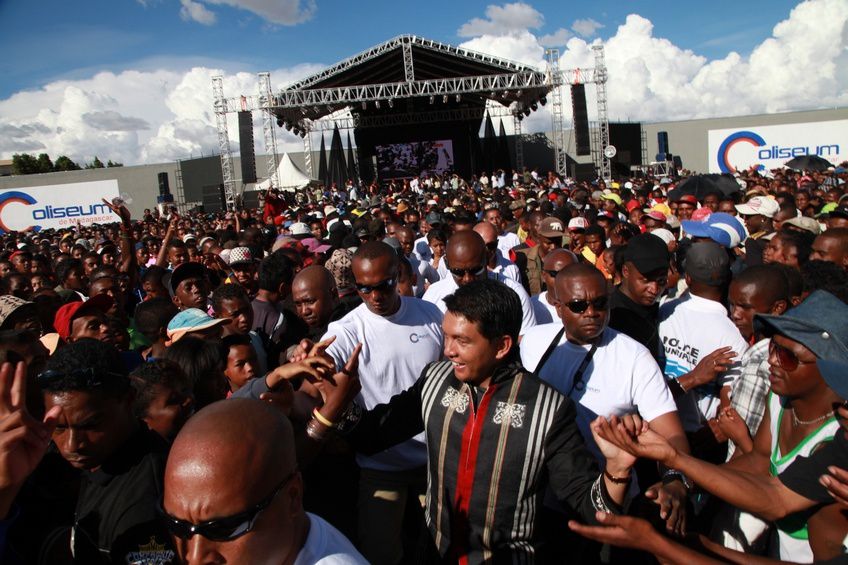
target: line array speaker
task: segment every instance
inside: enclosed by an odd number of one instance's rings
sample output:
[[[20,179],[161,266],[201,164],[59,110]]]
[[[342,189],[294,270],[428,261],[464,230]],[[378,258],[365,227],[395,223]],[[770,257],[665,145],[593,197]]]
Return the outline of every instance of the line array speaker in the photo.
[[[240,111],[238,114],[239,138],[239,144],[241,167],[242,183],[255,183],[257,179],[256,175],[255,156],[252,114],[250,111]]]
[[[581,156],[590,155],[590,138],[586,103],[585,86],[582,84],[574,84],[571,86],[572,108],[572,112],[575,136],[576,148],[576,155]]]

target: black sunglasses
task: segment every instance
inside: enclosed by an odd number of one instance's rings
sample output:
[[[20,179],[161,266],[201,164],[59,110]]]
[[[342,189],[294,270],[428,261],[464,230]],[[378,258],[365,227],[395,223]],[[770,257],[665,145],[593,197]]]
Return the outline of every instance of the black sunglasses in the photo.
[[[36,376],[36,381],[40,387],[44,388],[66,379],[71,380],[86,388],[95,388],[103,385],[107,377],[115,379],[127,379],[126,375],[114,372],[98,372],[92,367],[68,371],[59,371],[51,369],[43,371]]]
[[[249,532],[253,529],[260,514],[268,507],[283,488],[297,473],[296,468],[265,498],[247,510],[231,516],[219,518],[196,524],[175,518],[166,512],[160,501],[157,509],[164,523],[170,534],[177,538],[187,540],[195,535],[199,535],[209,540],[222,542],[231,541]]]
[[[393,289],[397,283],[397,276],[384,280],[374,285],[362,285],[356,282],[356,288],[358,292],[365,294],[369,294],[373,291],[384,292]]]
[[[561,303],[564,305],[572,312],[576,314],[581,314],[587,310],[590,305],[597,311],[605,311],[608,306],[608,296],[604,295],[591,300],[575,300]]]
[[[796,370],[800,364],[807,364],[812,362],[799,360],[796,354],[789,349],[777,343],[772,339],[769,344],[769,356],[774,355],[776,358],[779,366],[783,369],[790,372]]]
[[[450,273],[457,278],[463,278],[467,275],[471,275],[475,277],[479,277],[484,273],[486,269],[486,265],[484,265],[477,267],[467,269],[453,268],[449,268]]]

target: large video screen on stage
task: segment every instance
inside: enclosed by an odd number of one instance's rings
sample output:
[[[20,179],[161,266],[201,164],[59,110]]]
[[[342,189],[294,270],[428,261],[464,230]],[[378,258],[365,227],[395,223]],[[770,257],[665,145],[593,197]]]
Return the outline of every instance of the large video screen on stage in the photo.
[[[423,175],[442,174],[453,170],[454,163],[453,146],[451,140],[437,140],[406,143],[400,143],[385,145],[376,145],[375,150],[378,169],[378,176],[383,179],[390,178],[403,178]]]

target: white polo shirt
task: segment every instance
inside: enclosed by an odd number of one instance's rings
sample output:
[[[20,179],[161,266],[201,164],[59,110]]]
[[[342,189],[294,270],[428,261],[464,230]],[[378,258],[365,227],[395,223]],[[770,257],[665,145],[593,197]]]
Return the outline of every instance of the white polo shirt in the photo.
[[[603,462],[603,458],[594,442],[589,425],[598,416],[622,415],[638,412],[643,419],[650,421],[668,413],[676,411],[677,407],[660,370],[647,348],[626,335],[610,328],[606,328],[595,352],[581,379],[583,386],[572,389],[576,372],[590,350],[591,345],[579,345],[569,342],[564,333],[539,373],[539,377],[562,393],[570,395],[577,405],[577,423],[590,450]],[[535,371],[543,355],[558,332],[563,329],[562,322],[535,326],[523,336],[520,346],[521,362],[528,371]]]
[[[358,343],[364,344],[359,359],[359,376],[362,388],[356,400],[367,409],[387,402],[395,395],[411,387],[417,380],[427,364],[441,359],[443,347],[442,312],[434,305],[417,298],[401,297],[401,306],[395,314],[385,317],[374,314],[363,303],[340,320],[330,323],[322,341],[335,334],[336,340],[326,349],[338,367],[342,367]],[[425,465],[427,461],[424,433],[420,433],[414,438],[372,456],[357,455],[357,460],[361,467],[378,470],[391,471],[406,470]]]
[[[529,296],[521,284],[515,282],[510,279],[492,272],[488,272],[489,278],[503,283],[511,289],[518,295],[522,308],[522,324],[520,332],[522,336],[530,328],[536,325],[535,317]],[[447,308],[444,302],[444,298],[452,294],[459,288],[453,276],[449,272],[448,275],[429,287],[422,298],[425,301],[433,303],[440,309],[442,313],[446,312]]]
[[[737,356],[729,370],[719,376],[717,382],[695,388],[677,399],[681,419],[685,432],[695,432],[705,425],[708,420],[715,417],[719,403],[719,394],[721,386],[731,386],[740,373],[740,359],[748,347],[737,327],[732,323],[725,308],[721,303],[700,297],[687,292],[682,297],[663,304],[659,311],[659,333],[666,357],[665,376],[669,379],[676,379],[691,371],[703,357],[722,347],[730,346]]]

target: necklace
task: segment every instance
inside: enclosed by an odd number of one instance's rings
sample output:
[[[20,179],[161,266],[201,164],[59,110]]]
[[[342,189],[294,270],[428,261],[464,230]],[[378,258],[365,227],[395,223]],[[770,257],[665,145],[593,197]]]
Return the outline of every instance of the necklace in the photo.
[[[793,425],[796,427],[802,425],[810,425],[815,424],[821,422],[834,415],[834,411],[831,411],[823,415],[813,419],[807,421],[801,420],[797,417],[794,408],[792,410]]]

